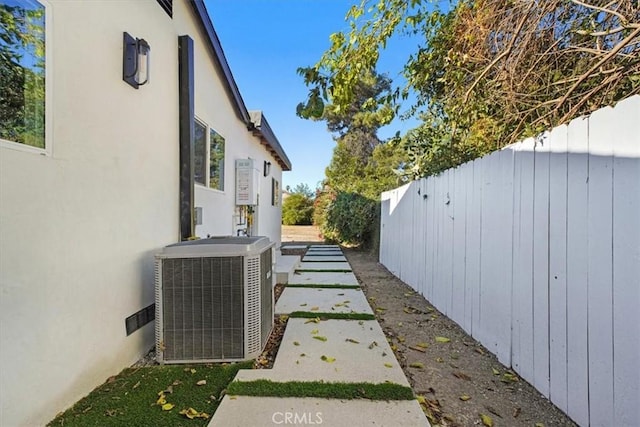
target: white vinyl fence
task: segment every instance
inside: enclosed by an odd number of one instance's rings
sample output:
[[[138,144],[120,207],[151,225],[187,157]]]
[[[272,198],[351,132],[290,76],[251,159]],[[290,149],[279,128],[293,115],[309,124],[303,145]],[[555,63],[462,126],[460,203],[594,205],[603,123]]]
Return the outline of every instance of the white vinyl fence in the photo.
[[[436,176],[423,179],[382,194],[380,263],[421,294],[496,355],[582,426],[640,426],[640,96],[634,96],[611,108],[602,109],[534,139],[529,139]]]

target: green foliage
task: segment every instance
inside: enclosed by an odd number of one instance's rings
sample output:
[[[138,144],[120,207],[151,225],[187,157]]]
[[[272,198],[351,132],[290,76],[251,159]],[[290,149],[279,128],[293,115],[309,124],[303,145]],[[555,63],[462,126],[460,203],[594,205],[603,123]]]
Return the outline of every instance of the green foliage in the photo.
[[[303,195],[307,198],[309,199],[313,199],[315,192],[305,183],[298,183],[293,189],[289,186],[287,186],[286,190],[291,194],[299,194]]]
[[[158,366],[126,369],[117,376],[110,379],[48,424],[50,426],[135,426],[145,425],[152,426],[206,426],[211,420],[201,418],[190,420],[178,412],[191,407],[212,416],[220,402],[219,396],[236,375],[239,369],[251,369],[253,362],[242,363],[221,365],[171,366]],[[156,403],[160,392],[171,387],[172,393],[165,392],[166,402],[175,405],[172,410],[164,411]],[[201,380],[206,380],[206,384],[201,386],[195,384]]]
[[[333,202],[326,211],[326,219],[322,230],[325,237],[332,240],[352,245],[361,245],[367,243],[371,237],[372,228],[372,224],[379,221],[377,208],[378,202],[356,193],[338,192]]]
[[[404,88],[389,88],[380,96],[368,96],[361,105],[368,111],[398,111],[399,103],[411,94],[416,101],[403,116],[419,117],[424,123],[403,137],[399,145],[408,156],[404,171],[415,177],[433,174],[480,156],[526,137],[640,92],[640,4],[635,0],[616,0],[608,2],[551,0],[542,2],[498,0],[457,0],[440,9],[427,0],[380,0],[370,7],[366,1],[348,10],[349,31],[331,34],[331,45],[316,65],[298,70],[309,87],[308,99],[298,107],[298,115],[309,118],[328,118],[328,112],[344,113],[360,99],[363,84],[377,65],[380,52],[394,34],[415,36],[418,47],[404,64],[404,76],[407,82]],[[355,166],[339,158],[339,162],[351,169]]]
[[[301,193],[292,193],[282,202],[282,220],[284,225],[309,225],[312,223],[313,211],[313,200]]]

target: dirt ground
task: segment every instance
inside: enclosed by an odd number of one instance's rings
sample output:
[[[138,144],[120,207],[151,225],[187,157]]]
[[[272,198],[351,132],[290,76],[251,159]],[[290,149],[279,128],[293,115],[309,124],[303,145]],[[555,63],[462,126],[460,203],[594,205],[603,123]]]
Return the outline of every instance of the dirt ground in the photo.
[[[312,225],[306,226],[289,226],[283,225],[281,234],[282,242],[323,242],[318,227]]]
[[[423,407],[433,426],[475,426],[479,425],[508,426],[576,426],[571,420],[529,384],[500,363],[496,358],[455,323],[439,312],[424,298],[394,276],[380,264],[375,256],[369,253],[345,248],[344,252],[396,354],[399,361],[416,394],[422,397]],[[314,228],[283,227],[283,241],[319,241]]]

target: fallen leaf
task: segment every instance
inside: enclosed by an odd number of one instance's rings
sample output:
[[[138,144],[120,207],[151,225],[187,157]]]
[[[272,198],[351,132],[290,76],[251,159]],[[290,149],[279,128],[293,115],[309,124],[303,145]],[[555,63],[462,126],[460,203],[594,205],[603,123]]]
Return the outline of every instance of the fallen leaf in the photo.
[[[156,404],[161,406],[162,405],[166,404],[167,402],[164,394],[163,394],[157,399]]]
[[[311,311],[318,311],[319,309],[319,307],[317,306],[313,306],[315,307],[311,307],[310,310]]]
[[[163,392],[167,394],[169,394],[173,393],[173,385],[171,385],[167,387]]]
[[[304,303],[299,305],[302,307],[308,306],[307,305],[307,303]]]
[[[307,320],[304,322],[305,324],[310,323],[318,323],[320,322],[320,318],[318,317],[314,318],[311,318]]]
[[[381,313],[387,310],[386,309],[386,308],[381,307],[377,307],[375,310],[376,312]]]
[[[441,363],[444,361],[443,358],[439,357],[438,356],[435,360],[436,362]]]
[[[384,366],[388,368],[392,368],[394,366],[390,363],[384,363]]]
[[[475,348],[474,351],[482,355],[485,355],[485,352],[480,348]]]
[[[307,355],[305,353],[301,353],[300,356],[300,357],[304,357]]]
[[[423,342],[416,344],[416,346],[426,349],[428,346],[428,344]]]
[[[293,344],[294,346],[298,346],[301,344],[297,341],[294,341]]]
[[[397,326],[398,325],[400,327],[404,326],[403,325],[403,322],[398,322]]]
[[[471,397],[467,395],[462,395],[458,398],[462,401],[467,401],[471,399]]]
[[[446,337],[438,336],[436,338],[435,336],[435,341],[438,342],[442,343],[446,343],[450,342],[450,339]]]
[[[495,408],[494,408],[488,405],[485,406],[485,407],[488,411],[497,416],[501,418],[503,417],[498,412]]]
[[[327,357],[329,356],[322,355],[320,359],[328,363],[332,363],[335,362],[336,359],[332,357]]]
[[[535,423],[535,427],[545,427],[543,423]]]
[[[402,336],[398,336],[397,338],[400,343],[404,343],[405,342],[405,338]]]
[[[492,371],[494,375],[500,375],[500,374],[499,370],[498,370],[494,368],[492,368]]]
[[[516,407],[513,412],[513,417],[516,418],[520,415],[521,412],[521,408],[520,407]]]
[[[135,389],[140,386],[140,381],[139,381],[131,388],[134,389]]]
[[[317,329],[313,329],[311,332],[312,335],[315,335],[319,333],[319,330]]]
[[[167,404],[162,405],[162,410],[165,411],[169,411],[174,408],[175,405],[170,403],[165,403]]]
[[[458,378],[461,379],[469,381],[471,380],[471,377],[463,372],[459,371],[455,371],[457,372],[452,372],[452,376],[453,375]]]
[[[207,381],[203,379],[204,380],[200,380],[196,382],[196,385],[199,386],[206,385]]]
[[[426,353],[426,350],[423,348],[422,348],[415,346],[409,346],[410,349],[424,353]]]
[[[327,341],[327,337],[323,336],[313,336],[313,338],[324,342]]]
[[[348,338],[344,341],[356,344],[359,344],[359,341],[356,340],[351,338]]]
[[[375,341],[373,341],[368,347],[370,350],[377,346],[378,346],[377,342]]]
[[[197,372],[196,369],[190,369],[191,374],[195,374]]]
[[[424,364],[420,362],[414,362],[409,365],[409,366],[413,368],[424,369]]]
[[[493,427],[493,421],[491,417],[485,414],[480,414],[481,419],[484,426],[489,427]]]
[[[181,384],[183,383],[179,380],[175,380],[172,384],[172,386],[176,386]]]

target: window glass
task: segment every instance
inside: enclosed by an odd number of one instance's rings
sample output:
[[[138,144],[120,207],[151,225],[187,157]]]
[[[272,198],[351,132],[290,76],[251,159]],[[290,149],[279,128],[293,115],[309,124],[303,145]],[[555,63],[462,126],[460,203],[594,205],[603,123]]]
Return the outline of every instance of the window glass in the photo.
[[[209,187],[220,190],[224,190],[224,169],[225,147],[225,142],[224,138],[213,130],[211,130],[210,137],[210,172]]]
[[[45,6],[34,0],[0,0],[0,139],[11,141],[39,148],[45,148]]]
[[[199,184],[206,185],[206,159],[207,139],[206,135],[207,131],[206,126],[197,121],[195,121],[194,168],[194,181]]]

